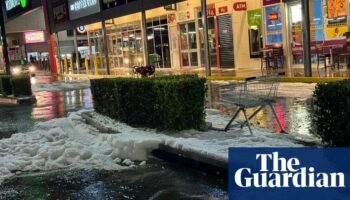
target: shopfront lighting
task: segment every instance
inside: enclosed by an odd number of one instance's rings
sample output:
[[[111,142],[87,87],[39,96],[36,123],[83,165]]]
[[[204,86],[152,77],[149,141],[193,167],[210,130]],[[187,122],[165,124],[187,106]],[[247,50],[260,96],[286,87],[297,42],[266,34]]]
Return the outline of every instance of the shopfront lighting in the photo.
[[[127,64],[129,64],[129,59],[124,59],[124,63]]]
[[[140,64],[142,62],[142,58],[140,57],[138,57],[137,60]]]

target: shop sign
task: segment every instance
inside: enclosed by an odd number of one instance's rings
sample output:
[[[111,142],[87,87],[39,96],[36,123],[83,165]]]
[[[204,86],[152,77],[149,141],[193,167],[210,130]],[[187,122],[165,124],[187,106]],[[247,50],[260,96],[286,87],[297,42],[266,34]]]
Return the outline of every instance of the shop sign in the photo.
[[[54,23],[57,24],[64,22],[69,20],[68,7],[67,2],[62,2],[57,5],[53,7]]]
[[[24,33],[25,37],[25,43],[28,44],[38,43],[45,42],[45,38],[44,33],[43,31],[35,31],[33,32],[26,32]]]
[[[234,7],[233,5],[235,11],[246,11],[247,9],[247,3],[245,2],[238,2],[234,3]]]
[[[277,21],[279,18],[278,13],[270,13],[269,16],[269,20],[272,21]]]
[[[262,17],[262,11],[261,9],[258,9],[254,10],[250,10],[247,12],[248,20],[248,24],[250,27],[253,26],[259,26],[261,25]]]
[[[177,9],[176,4],[172,4],[164,6],[164,9],[168,11],[173,11]]]
[[[176,14],[174,13],[170,13],[172,14],[168,14],[168,24],[176,24]]]
[[[263,0],[263,6],[271,5],[274,4],[279,3],[282,1],[280,0]]]
[[[188,11],[184,11],[178,12],[178,20],[179,22],[186,21],[194,19],[194,15],[192,10],[186,10]]]
[[[218,8],[219,14],[224,14],[228,12],[228,6],[222,6],[224,7],[220,7]]]
[[[208,9],[207,10],[207,17],[211,17],[216,16],[216,12],[215,8],[210,8]]]
[[[29,10],[31,6],[31,1],[29,0],[5,0],[5,8],[8,19],[9,18],[13,16]]]
[[[96,13],[100,12],[100,2],[97,0],[69,0],[69,13],[70,19],[75,19],[90,15]]]

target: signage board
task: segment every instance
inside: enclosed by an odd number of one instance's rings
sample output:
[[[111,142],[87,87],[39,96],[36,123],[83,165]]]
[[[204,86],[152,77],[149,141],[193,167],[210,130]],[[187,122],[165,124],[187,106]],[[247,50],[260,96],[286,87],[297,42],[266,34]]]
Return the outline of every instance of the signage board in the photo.
[[[271,5],[274,4],[279,3],[282,1],[280,0],[263,0],[263,6]]]
[[[70,0],[68,1],[69,13],[69,17],[71,20],[76,19],[90,15],[96,13],[100,12],[100,4],[99,0]]]
[[[64,1],[59,3],[58,3],[53,6],[54,23],[57,24],[64,22],[69,20],[68,5],[66,1]]]
[[[228,13],[228,6],[222,6],[224,7],[219,7],[218,10],[219,14],[223,14]]]
[[[235,2],[233,6],[235,11],[246,11],[247,9],[247,3],[245,2]]]
[[[31,32],[26,32],[24,33],[25,39],[25,43],[28,44],[38,43],[45,42],[45,35],[43,31],[35,31]]]
[[[247,13],[248,18],[248,22],[249,26],[260,26],[262,21],[262,10],[260,9],[257,9],[253,10],[249,10]]]
[[[18,15],[25,12],[29,11],[31,8],[31,0],[5,0],[4,5],[5,10],[6,12],[7,18],[10,18],[16,15]]]

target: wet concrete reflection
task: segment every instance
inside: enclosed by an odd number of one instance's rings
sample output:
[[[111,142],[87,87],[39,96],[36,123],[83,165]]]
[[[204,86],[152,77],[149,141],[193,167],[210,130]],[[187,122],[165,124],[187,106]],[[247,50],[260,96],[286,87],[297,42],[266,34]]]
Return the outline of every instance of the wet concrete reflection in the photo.
[[[292,134],[295,133],[308,135],[310,127],[310,119],[311,99],[291,97],[277,97],[277,102],[274,107],[283,127],[288,132]],[[212,83],[208,83],[208,90],[207,107],[220,110],[224,115],[231,116],[233,115],[237,108],[236,106],[225,103],[222,101],[224,98],[220,91],[223,85],[219,84]],[[256,118],[251,121],[254,125],[258,125],[261,127],[267,128],[278,133],[281,131],[274,116],[269,108],[265,108],[258,113]],[[252,114],[256,109],[248,109],[248,114]],[[244,117],[243,114],[240,114],[239,119],[243,121]]]

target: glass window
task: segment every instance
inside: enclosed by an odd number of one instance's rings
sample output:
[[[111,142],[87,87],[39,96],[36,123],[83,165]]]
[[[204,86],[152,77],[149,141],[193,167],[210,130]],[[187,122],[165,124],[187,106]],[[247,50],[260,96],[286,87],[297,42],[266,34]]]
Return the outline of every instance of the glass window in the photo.
[[[186,51],[186,53],[182,53],[182,64],[184,67],[189,66],[189,55]]]
[[[198,66],[198,56],[197,52],[192,52],[191,55],[191,66]]]
[[[188,49],[189,45],[188,44],[188,34],[186,26],[186,24],[183,24],[181,25],[180,26],[181,43],[181,49],[184,50]]]

